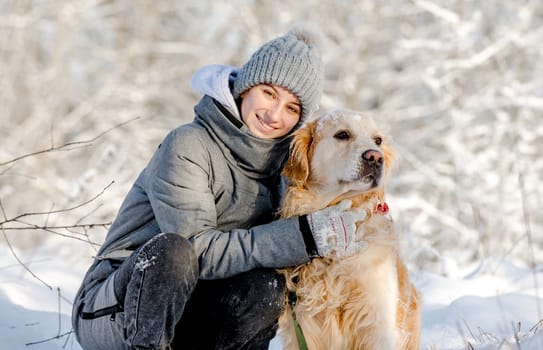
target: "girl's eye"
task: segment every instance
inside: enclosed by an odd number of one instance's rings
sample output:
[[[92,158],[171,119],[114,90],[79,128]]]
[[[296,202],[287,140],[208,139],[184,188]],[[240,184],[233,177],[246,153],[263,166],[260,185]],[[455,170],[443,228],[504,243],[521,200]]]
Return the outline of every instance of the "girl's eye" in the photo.
[[[301,114],[300,111],[301,110],[297,107],[289,106],[288,108],[291,113],[299,115]]]
[[[264,88],[263,93],[266,95],[270,97],[274,97],[275,95],[273,91],[269,89],[265,89]]]
[[[377,146],[380,146],[382,143],[382,138],[378,136],[374,138],[374,141]]]
[[[351,136],[349,132],[344,130],[340,130],[342,131],[338,131],[333,137],[339,140],[348,140]]]

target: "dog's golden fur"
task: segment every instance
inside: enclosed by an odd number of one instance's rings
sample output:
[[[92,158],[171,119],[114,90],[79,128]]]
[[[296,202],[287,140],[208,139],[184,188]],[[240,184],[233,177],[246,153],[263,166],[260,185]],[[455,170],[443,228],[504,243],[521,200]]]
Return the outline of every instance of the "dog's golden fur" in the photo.
[[[371,118],[350,111],[332,111],[317,119],[307,123],[295,132],[291,148],[291,153],[283,173],[289,181],[281,209],[281,216],[286,217],[307,214],[347,199],[353,200],[353,207],[364,208],[367,215],[359,225],[357,231],[358,238],[367,242],[368,247],[355,255],[340,259],[332,257],[314,259],[309,263],[294,269],[282,271],[287,275],[287,287],[298,295],[294,310],[310,350],[372,349],[377,350],[419,349],[420,316],[419,305],[419,296],[398,253],[397,238],[390,216],[375,212],[378,203],[384,203],[384,179],[390,171],[394,153],[385,135],[380,132]],[[286,349],[299,349],[289,305],[279,321],[279,333]],[[371,166],[364,164],[363,155],[367,150],[380,152],[384,164]]]

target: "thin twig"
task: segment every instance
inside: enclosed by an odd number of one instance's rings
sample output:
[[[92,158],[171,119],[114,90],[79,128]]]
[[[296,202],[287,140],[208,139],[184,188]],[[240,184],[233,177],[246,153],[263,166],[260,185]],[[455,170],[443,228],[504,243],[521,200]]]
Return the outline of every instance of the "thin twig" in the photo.
[[[101,208],[103,204],[99,204],[98,206],[89,212],[85,215],[80,218],[76,223],[76,225],[78,225],[88,217],[89,217],[93,214],[99,209]]]
[[[532,326],[528,332],[528,334],[532,336],[536,334],[539,330],[543,329],[543,319],[541,319],[533,326]]]
[[[65,349],[69,340],[70,340],[71,336],[73,333],[72,334],[68,334],[68,336],[67,336],[63,345],[62,348]]]
[[[541,304],[539,294],[539,288],[536,268],[535,255],[533,247],[533,241],[530,222],[527,207],[527,203],[525,190],[524,177],[520,171],[518,176],[519,182],[520,191],[522,200],[522,205],[527,236],[530,255],[531,270],[533,278],[536,298],[536,305],[539,319],[543,318]],[[542,345],[543,344],[543,340],[541,340]]]
[[[53,210],[54,206],[54,202],[51,206],[50,210],[46,216],[44,226],[47,227],[48,225],[49,218],[50,216],[50,212]]]
[[[9,222],[17,221],[21,218],[25,217],[43,215],[47,215],[66,212],[74,210],[84,206],[100,197],[115,181],[111,181],[107,186],[103,188],[101,192],[96,195],[88,200],[76,205],[72,207],[61,209],[44,212],[30,212],[21,214],[9,219],[4,215],[5,219],[4,221],[0,222],[0,226],[1,226]]]
[[[530,222],[529,215],[527,207],[527,201],[526,197],[524,179],[523,175],[519,172],[518,178],[520,190],[522,206],[523,211],[526,234],[528,242],[529,255],[530,263],[530,269],[532,273],[534,285],[536,296],[536,304],[539,318],[543,317],[542,309],[540,301],[539,292],[539,285],[536,271],[535,267],[536,267],[533,238],[532,235]]]
[[[86,234],[82,234],[78,233],[80,235],[85,237],[85,239],[56,231],[51,227],[43,227],[29,223],[24,222],[19,220],[16,221],[16,222],[28,225],[30,227],[23,228],[17,227],[19,228],[14,228],[12,229],[22,230],[20,229],[29,230],[42,230],[59,236],[73,239],[85,242],[87,242],[93,245],[98,245],[100,244],[90,241],[90,240]],[[60,227],[60,229],[67,229],[72,227],[68,225],[68,226],[64,227]],[[96,224],[92,224],[88,226],[91,227],[98,227],[98,225]],[[106,227],[105,224],[104,227]]]
[[[30,230],[28,229],[37,230],[47,230],[66,229],[66,230],[79,228],[86,229],[90,228],[101,227],[106,228],[111,225],[111,222],[102,223],[82,224],[65,225],[47,226],[40,226],[18,220],[14,222],[16,222],[31,226],[29,227],[3,227],[6,231],[25,230]],[[79,234],[85,237],[85,234],[69,231],[75,234]]]
[[[0,176],[1,176],[8,172],[14,165],[15,164],[11,164],[11,165],[0,172]]]
[[[103,132],[92,138],[87,140],[70,142],[57,146],[52,146],[46,149],[41,150],[33,152],[19,156],[7,161],[0,162],[0,167],[3,166],[14,163],[22,159],[42,154],[51,152],[66,151],[72,150],[76,148],[86,147],[90,146],[93,142],[102,137],[111,131],[115,129],[140,118],[138,117],[132,119],[118,124],[108,129]]]
[[[34,277],[39,281],[42,283],[52,291],[52,287],[32,272],[29,267],[25,265],[15,252],[7,236],[6,232],[2,229],[3,236],[10,251],[12,255],[22,267],[26,270]],[[4,218],[5,220],[6,218],[6,214],[0,197],[0,209]],[[2,227],[1,224],[0,227]]]
[[[2,229],[3,236],[10,251],[12,255],[23,268],[28,272],[35,278],[52,291],[52,287],[35,274],[29,267],[25,265],[14,250],[7,236],[6,232]]]
[[[58,331],[57,336],[61,337],[60,336],[61,332],[61,324],[62,326],[61,319],[61,296],[60,287],[57,286],[58,307]]]
[[[513,334],[514,339],[517,347],[517,350],[521,350],[520,339],[520,323],[515,324],[515,322],[512,322]]]
[[[34,212],[21,214],[13,218],[9,219],[8,218],[0,198],[0,208],[3,216],[3,220],[0,225],[4,239],[12,255],[19,264],[35,278],[52,291],[52,287],[38,276],[27,266],[24,263],[19,257],[15,251],[7,235],[5,225],[6,223],[15,222],[27,225],[35,229],[39,229],[62,236],[94,244],[96,243],[91,242],[88,236],[84,239],[64,234],[57,232],[46,226],[39,226],[21,221],[22,218],[31,216],[42,215],[47,215],[47,218],[50,214],[67,212],[81,207],[93,201],[104,193],[114,182],[113,181],[105,187],[102,191],[90,199],[72,207],[58,210],[52,210],[45,212]]]
[[[69,331],[64,333],[50,338],[34,342],[27,343],[24,345],[28,346],[35,345],[47,342],[52,340],[59,339],[65,336],[68,336],[73,333],[73,329]]]

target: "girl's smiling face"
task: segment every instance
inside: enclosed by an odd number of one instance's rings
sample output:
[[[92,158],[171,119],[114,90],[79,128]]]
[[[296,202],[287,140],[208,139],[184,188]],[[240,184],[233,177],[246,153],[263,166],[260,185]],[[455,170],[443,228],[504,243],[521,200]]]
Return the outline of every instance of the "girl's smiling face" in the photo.
[[[242,94],[241,113],[241,117],[251,133],[255,136],[264,139],[270,139],[282,137],[289,133],[292,128],[297,124],[300,119],[302,107],[298,97],[288,90],[276,85],[270,84],[260,84],[251,88]]]

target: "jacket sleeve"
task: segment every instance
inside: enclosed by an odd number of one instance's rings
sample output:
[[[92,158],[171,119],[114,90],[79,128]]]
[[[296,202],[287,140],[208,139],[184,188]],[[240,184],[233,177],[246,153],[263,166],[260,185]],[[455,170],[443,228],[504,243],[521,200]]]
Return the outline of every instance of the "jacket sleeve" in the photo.
[[[170,134],[163,142],[146,169],[145,186],[157,222],[162,232],[181,234],[191,242],[199,259],[200,277],[204,279],[216,279],[229,277],[258,267],[275,268],[295,266],[309,261],[309,258],[298,218],[282,219],[248,229],[235,229],[225,232],[217,230],[217,215],[214,196],[210,187],[209,155],[202,141],[197,137],[197,133],[188,133],[182,136],[174,134],[185,130],[177,130]]]
[[[215,230],[208,230],[192,238],[191,241],[200,260],[200,276],[204,279],[224,278],[244,272],[258,267],[273,268],[282,268],[296,266],[310,261],[305,244],[299,229],[297,217],[289,219],[280,219],[264,225],[256,226],[248,230],[240,229],[235,229],[228,232],[222,232]]]

